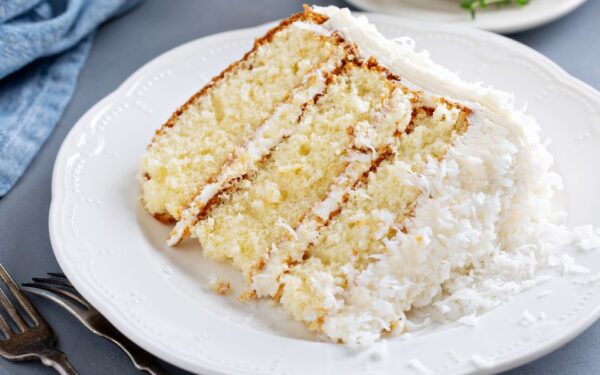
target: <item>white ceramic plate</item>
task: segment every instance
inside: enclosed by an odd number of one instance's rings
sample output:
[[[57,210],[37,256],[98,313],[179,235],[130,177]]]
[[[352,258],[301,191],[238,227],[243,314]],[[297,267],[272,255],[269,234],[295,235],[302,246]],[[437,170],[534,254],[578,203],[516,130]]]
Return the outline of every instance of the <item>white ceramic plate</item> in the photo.
[[[405,18],[416,20],[434,22],[440,22],[465,26],[470,26],[501,33],[509,33],[522,31],[548,23],[567,14],[583,4],[586,0],[530,0],[530,4],[524,7],[505,7],[498,9],[492,6],[485,10],[478,10],[476,19],[472,20],[468,11],[461,9],[459,5],[461,0],[346,0],[350,3],[362,9],[375,12],[400,15]]]
[[[432,374],[487,373],[507,369],[531,360],[564,344],[594,322],[600,314],[600,291],[594,283],[585,284],[572,278],[559,277],[518,296],[506,304],[482,316],[478,327],[451,325],[416,334],[409,340],[392,339],[365,351],[353,351],[341,345],[318,342],[299,324],[292,323],[277,309],[266,304],[244,304],[231,297],[219,297],[205,288],[209,276],[218,273],[234,281],[234,291],[241,292],[239,275],[229,267],[204,260],[197,244],[188,240],[180,250],[169,249],[163,244],[169,228],[152,219],[138,203],[137,162],[153,133],[175,109],[212,77],[250,48],[253,38],[264,33],[270,24],[256,28],[234,31],[199,39],[169,51],[142,67],[111,94],[88,111],[75,125],[60,150],[54,169],[50,218],[50,238],[59,263],[78,290],[127,336],[159,357],[191,371],[203,373],[270,374],[345,373],[411,373]],[[554,140],[551,146],[566,185],[565,201],[571,224],[600,223],[600,200],[596,199],[600,186],[597,162],[600,157],[600,94],[572,77],[538,53],[503,37],[470,29],[398,20],[393,16],[372,15],[368,16],[389,38],[407,34],[417,40],[417,45],[430,50],[435,60],[461,73],[467,80],[483,80],[503,89],[516,92],[520,104],[528,102],[530,112],[537,117],[546,135]],[[600,273],[600,253],[576,254],[576,260],[592,269],[593,275]],[[544,321],[532,322],[522,319],[525,308],[536,316],[543,312],[547,317]],[[552,294],[538,298],[544,290],[552,290]]]

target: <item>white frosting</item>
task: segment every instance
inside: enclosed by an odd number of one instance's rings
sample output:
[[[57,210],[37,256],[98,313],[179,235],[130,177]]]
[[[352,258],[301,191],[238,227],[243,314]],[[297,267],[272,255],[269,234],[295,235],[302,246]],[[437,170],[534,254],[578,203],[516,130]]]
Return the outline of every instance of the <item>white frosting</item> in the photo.
[[[298,237],[294,230],[290,225],[285,222],[280,218],[278,218],[277,222],[276,220],[276,225],[281,227],[288,231],[292,236],[295,239],[299,238]]]
[[[387,40],[363,17],[353,17],[347,9],[314,7],[316,11],[330,18],[323,25],[327,30],[340,32],[346,39],[356,43],[363,58],[373,56],[401,77],[406,84],[462,103],[473,110],[468,131],[458,139],[441,162],[430,160],[421,176],[413,174],[409,165],[397,164],[397,171],[403,175],[407,183],[419,187],[423,192],[418,200],[414,217],[405,223],[406,233],[400,232],[392,239],[382,238],[389,252],[360,272],[349,264],[343,268],[347,278],[347,289],[336,294],[332,285],[313,285],[330,300],[335,299],[323,325],[323,330],[330,339],[361,345],[371,344],[393,323],[403,321],[411,329],[403,313],[410,309],[414,315],[440,322],[462,318],[464,323],[473,323],[477,313],[495,307],[511,295],[547,279],[536,273],[543,267],[562,268],[563,273],[583,273],[588,270],[574,263],[572,258],[561,252],[565,244],[573,243],[586,250],[600,247],[600,231],[589,226],[570,231],[552,221],[555,216],[550,203],[556,190],[562,188],[560,176],[550,170],[554,160],[540,139],[540,130],[534,119],[522,111],[514,109],[512,95],[478,84],[466,83],[455,74],[431,61],[427,53],[414,51],[414,43],[405,38],[397,42]],[[488,365],[480,358],[472,358],[473,362],[482,367]]]
[[[325,199],[317,204],[313,209],[313,213],[320,217],[320,218],[324,220],[328,220],[330,215],[339,205],[346,190],[342,187],[337,187],[331,191]]]
[[[386,66],[411,83],[428,91],[435,94],[460,100],[476,102],[507,116],[506,110],[507,106],[512,109],[513,97],[509,94],[483,86],[479,83],[474,84],[465,82],[456,74],[433,62],[426,51],[416,51],[414,41],[407,37],[391,40],[385,38],[364,16],[354,17],[347,8],[341,9],[333,6],[325,7],[314,6],[314,11],[325,15],[330,19],[322,25],[327,30],[340,32],[344,38],[358,44],[359,52],[363,58],[376,57],[379,63]]]
[[[219,191],[220,187],[220,185],[216,183],[212,183],[205,186],[199,196],[199,200],[203,205],[207,204],[210,199]]]
[[[331,33],[331,31],[318,24],[304,22],[302,21],[297,21],[292,24],[292,26],[305,30],[313,32],[317,34],[325,36],[329,36]]]

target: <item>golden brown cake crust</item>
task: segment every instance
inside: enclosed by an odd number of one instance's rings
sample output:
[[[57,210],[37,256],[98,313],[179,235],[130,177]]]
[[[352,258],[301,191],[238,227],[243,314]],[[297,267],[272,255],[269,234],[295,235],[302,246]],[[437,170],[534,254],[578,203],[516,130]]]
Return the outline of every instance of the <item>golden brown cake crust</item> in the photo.
[[[174,224],[177,222],[176,221],[170,214],[164,213],[156,213],[152,215],[154,218],[162,223],[167,224]]]

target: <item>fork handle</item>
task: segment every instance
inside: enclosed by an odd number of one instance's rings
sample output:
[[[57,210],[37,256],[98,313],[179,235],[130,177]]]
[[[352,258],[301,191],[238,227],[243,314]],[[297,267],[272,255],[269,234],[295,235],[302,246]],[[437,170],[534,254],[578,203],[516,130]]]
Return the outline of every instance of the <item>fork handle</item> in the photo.
[[[167,373],[155,358],[155,357],[140,347],[124,335],[113,326],[110,327],[112,328],[102,334],[103,337],[113,342],[123,350],[131,360],[136,368],[139,370],[144,371],[151,375],[166,375]]]
[[[78,373],[75,369],[70,363],[64,353],[58,350],[52,349],[48,349],[39,355],[40,359],[43,364],[56,370],[58,374],[63,375],[78,375]]]

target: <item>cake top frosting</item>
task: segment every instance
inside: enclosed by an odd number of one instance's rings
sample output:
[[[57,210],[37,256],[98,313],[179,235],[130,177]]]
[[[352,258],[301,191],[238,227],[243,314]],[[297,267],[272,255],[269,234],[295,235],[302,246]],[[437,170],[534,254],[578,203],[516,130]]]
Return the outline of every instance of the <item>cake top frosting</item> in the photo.
[[[457,139],[441,162],[430,160],[422,174],[412,173],[410,164],[396,163],[397,172],[405,174],[406,179],[426,193],[419,198],[414,217],[404,224],[405,230],[397,229],[395,238],[386,241],[387,252],[361,272],[348,267],[346,274],[348,281],[346,290],[335,289],[330,279],[323,277],[313,280],[327,300],[332,301],[323,329],[328,336],[352,344],[371,344],[398,319],[407,323],[396,328],[396,334],[409,329],[410,321],[402,312],[412,309],[411,317],[430,322],[442,322],[473,316],[498,305],[509,296],[546,279],[542,274],[543,269],[558,268],[565,272],[584,272],[582,267],[563,267],[570,258],[562,252],[566,245],[585,243],[587,249],[600,246],[600,233],[589,226],[572,230],[551,219],[557,216],[551,202],[553,197],[562,187],[561,177],[552,170],[553,158],[542,141],[539,127],[534,118],[514,106],[513,95],[476,83],[465,82],[456,74],[433,62],[426,51],[417,51],[411,38],[387,39],[363,16],[355,17],[348,10],[331,7],[314,7],[315,12],[328,16],[328,20],[320,26],[310,25],[315,32],[323,34],[337,32],[357,45],[360,56],[366,59],[372,56],[402,78],[404,84],[424,91],[426,95],[439,95],[472,109],[469,130]]]

